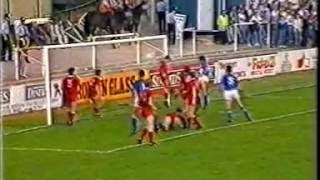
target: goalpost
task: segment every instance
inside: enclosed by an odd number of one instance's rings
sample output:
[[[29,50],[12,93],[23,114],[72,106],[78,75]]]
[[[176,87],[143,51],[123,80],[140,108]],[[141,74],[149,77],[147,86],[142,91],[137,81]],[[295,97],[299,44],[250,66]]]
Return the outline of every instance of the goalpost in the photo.
[[[129,59],[129,64],[140,64],[145,62],[145,53],[153,53],[161,55],[161,57],[168,55],[168,40],[166,35],[158,35],[160,36],[139,37],[126,39],[92,42],[71,44],[65,45],[50,45],[42,47],[42,60],[45,84],[46,122],[47,126],[51,126],[53,124],[52,97],[52,89],[53,87],[51,75],[59,66],[60,74],[70,67],[78,67],[77,62],[79,66],[85,64],[83,67],[77,69],[85,73],[89,69],[93,70],[97,68],[102,68],[107,67],[111,64],[114,66],[121,66],[121,62],[112,59],[113,53],[122,55],[124,59]],[[110,48],[110,45],[119,44],[123,44],[120,49],[114,49]],[[135,47],[132,45],[128,46],[127,43],[135,43]],[[134,54],[137,56],[126,57],[126,52],[128,56]],[[152,61],[158,57],[153,57],[149,60]],[[69,59],[72,55],[74,55],[74,58]],[[105,52],[110,52],[110,54],[105,54]],[[103,56],[108,56],[104,60]],[[79,63],[78,61],[81,61],[81,57],[83,62]],[[125,37],[129,35],[121,35]],[[81,56],[87,56],[84,58]],[[100,54],[98,59],[99,52]]]

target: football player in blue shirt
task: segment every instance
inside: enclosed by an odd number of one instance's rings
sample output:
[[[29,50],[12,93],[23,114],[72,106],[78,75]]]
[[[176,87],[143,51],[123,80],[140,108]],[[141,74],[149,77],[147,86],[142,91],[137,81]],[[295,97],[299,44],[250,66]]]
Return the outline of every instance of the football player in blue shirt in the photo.
[[[243,112],[246,118],[250,121],[252,120],[252,119],[249,113],[244,106],[241,101],[239,91],[239,82],[237,78],[232,74],[232,67],[228,65],[227,67],[226,65],[226,72],[223,76],[220,82],[220,88],[223,94],[225,100],[227,113],[229,121],[230,122],[232,122],[232,105],[233,101],[235,101]]]
[[[140,70],[138,75],[139,77],[139,79],[134,82],[133,85],[132,89],[133,97],[133,113],[131,117],[132,121],[132,135],[137,133],[138,132],[140,128],[139,128],[141,123],[140,122],[140,110],[139,101],[141,93],[146,89],[145,78],[145,72],[144,70]]]

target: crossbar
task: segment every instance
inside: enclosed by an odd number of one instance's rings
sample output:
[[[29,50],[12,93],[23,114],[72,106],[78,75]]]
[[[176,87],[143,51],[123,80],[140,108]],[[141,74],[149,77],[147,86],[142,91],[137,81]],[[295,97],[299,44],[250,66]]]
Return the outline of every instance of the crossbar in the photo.
[[[164,40],[168,37],[165,35],[159,35],[157,36],[140,37],[136,38],[129,39],[111,40],[107,41],[93,42],[80,43],[64,45],[50,45],[44,46],[44,48],[51,49],[68,48],[82,47],[95,46],[101,45],[114,44],[118,43],[135,42],[139,41],[156,40]]]
[[[109,38],[124,37],[136,37],[140,35],[137,33],[125,33],[123,34],[115,34],[105,35],[93,36],[92,38],[95,43],[96,39],[105,38]]]

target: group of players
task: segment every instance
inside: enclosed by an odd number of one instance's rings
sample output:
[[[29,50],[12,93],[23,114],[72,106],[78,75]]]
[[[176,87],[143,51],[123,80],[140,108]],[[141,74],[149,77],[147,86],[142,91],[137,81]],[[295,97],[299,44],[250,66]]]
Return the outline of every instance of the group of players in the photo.
[[[162,85],[166,107],[170,107],[172,96],[180,98],[184,108],[177,108],[175,112],[166,114],[161,122],[158,113],[158,108],[154,105],[153,98],[153,94],[150,89],[151,83],[147,78],[144,70],[140,70],[138,74],[138,80],[135,81],[132,86],[133,101],[132,124],[133,129],[131,134],[136,134],[140,132],[138,136],[138,143],[141,144],[146,140],[152,145],[156,144],[155,137],[159,130],[169,131],[175,128],[192,129],[202,129],[203,125],[197,112],[201,107],[205,109],[209,105],[208,87],[209,89],[210,77],[214,77],[214,69],[210,67],[205,57],[200,55],[199,59],[200,63],[199,72],[193,72],[189,66],[185,66],[183,71],[180,76],[181,82],[179,87],[174,92],[171,88],[169,78],[169,69],[166,62],[171,57],[167,57],[160,62],[159,73]],[[252,120],[248,112],[244,107],[240,99],[239,90],[239,83],[237,78],[232,74],[232,66],[226,66],[224,76],[218,78],[222,81],[218,81],[218,88],[225,100],[228,119],[231,122],[233,118],[232,108],[235,101],[248,120]],[[63,81],[62,87],[64,98],[64,104],[68,109],[68,117],[67,125],[73,125],[78,119],[76,116],[76,108],[80,81],[79,77],[75,75],[75,68],[69,68],[68,75]],[[101,70],[96,70],[95,75],[90,82],[89,95],[92,102],[95,115],[101,116],[100,110],[101,106],[101,83],[102,81]]]

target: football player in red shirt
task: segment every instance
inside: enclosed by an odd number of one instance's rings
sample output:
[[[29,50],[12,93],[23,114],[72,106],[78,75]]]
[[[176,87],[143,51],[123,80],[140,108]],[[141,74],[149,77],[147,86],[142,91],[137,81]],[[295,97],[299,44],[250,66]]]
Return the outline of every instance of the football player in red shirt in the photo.
[[[159,70],[160,79],[163,87],[165,100],[165,106],[169,108],[171,105],[171,103],[170,98],[171,100],[170,93],[170,85],[169,76],[168,67],[165,61],[164,60],[160,62],[160,66],[158,72]],[[169,59],[169,57],[164,58],[167,59]]]
[[[150,82],[147,82],[145,83],[146,87],[140,94],[139,103],[139,105],[141,109],[141,116],[145,122],[145,126],[142,130],[141,134],[138,140],[138,144],[142,144],[144,139],[148,136],[148,140],[151,145],[152,145],[156,144],[155,139],[155,112],[157,109],[154,105],[153,103],[151,90],[149,89],[150,85]]]
[[[69,125],[73,125],[76,120],[75,116],[76,116],[77,105],[80,82],[80,81],[79,77],[75,74],[76,72],[75,68],[73,67],[72,67],[68,69],[68,74],[63,80],[62,84],[63,96],[63,100],[64,106],[68,108],[68,119],[67,124]]]
[[[186,120],[184,116],[183,111],[181,108],[177,108],[176,112],[172,113],[168,113],[165,117],[161,125],[160,126],[163,131],[168,131],[174,129],[176,127],[182,128],[186,128]]]
[[[190,81],[186,82],[186,107],[187,123],[189,128],[191,128],[193,124],[196,125],[196,129],[199,129],[203,127],[203,126],[197,114],[197,112],[201,104],[200,99],[200,93],[199,95],[200,89],[200,85],[198,80],[195,76],[195,73],[191,72],[190,75],[192,79]]]
[[[180,76],[180,81],[181,79],[180,83],[179,92],[183,102],[184,106],[185,108],[187,104],[186,100],[187,86],[188,83],[191,79],[190,72],[191,74],[191,68],[189,66],[185,66],[183,71]],[[185,109],[186,111],[186,108]]]
[[[101,105],[102,91],[102,82],[103,78],[101,75],[102,71],[99,69],[98,68],[95,72],[95,76],[91,79],[89,89],[89,97],[92,103],[94,114],[99,117],[101,117],[102,116],[100,112]]]

